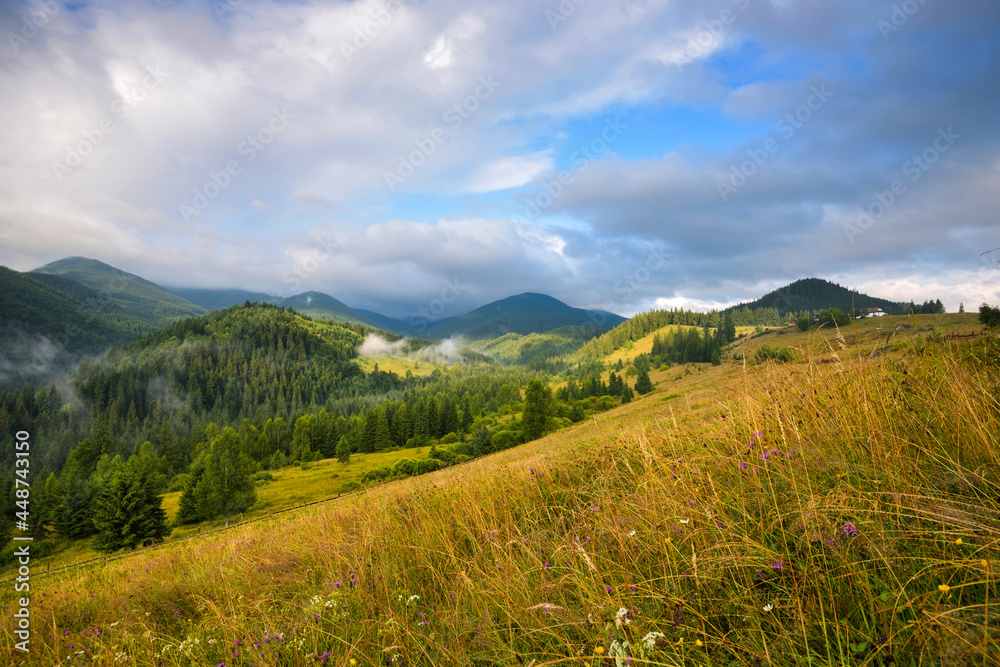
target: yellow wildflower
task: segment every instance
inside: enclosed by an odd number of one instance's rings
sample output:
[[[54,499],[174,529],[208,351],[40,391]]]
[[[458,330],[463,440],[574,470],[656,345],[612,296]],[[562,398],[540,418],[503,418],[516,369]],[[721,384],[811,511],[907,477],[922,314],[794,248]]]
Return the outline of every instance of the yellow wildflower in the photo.
[[[941,584],[938,586],[938,590],[942,592],[947,592],[949,591],[951,587],[949,585],[945,584]]]
[[[599,645],[595,649],[595,653],[598,655],[602,655],[604,652],[604,647]]]

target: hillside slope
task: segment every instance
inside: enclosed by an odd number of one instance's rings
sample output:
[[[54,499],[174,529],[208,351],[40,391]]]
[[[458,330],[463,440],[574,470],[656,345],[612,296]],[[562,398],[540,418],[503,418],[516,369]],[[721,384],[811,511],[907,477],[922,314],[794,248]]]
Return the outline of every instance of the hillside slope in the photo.
[[[107,298],[86,286],[61,277],[17,272],[0,266],[0,387],[17,387],[31,381],[42,382],[51,380],[67,370],[83,355],[99,353],[114,344],[124,343],[149,330],[145,323],[133,317]]]
[[[907,304],[871,296],[851,290],[824,279],[809,278],[796,281],[782,288],[773,291],[754,301],[739,304],[725,310],[772,308],[783,314],[805,311],[819,311],[830,308],[838,308],[850,313],[852,309],[880,308],[888,314],[906,314]]]
[[[127,313],[153,327],[164,326],[178,319],[204,313],[205,309],[195,305],[149,281],[96,260],[79,257],[72,257],[56,261],[36,269],[33,273],[54,275],[69,279],[89,287],[117,304]]]
[[[544,332],[567,326],[578,326],[610,329],[626,320],[620,316],[574,308],[552,297],[543,294],[523,293],[487,304],[464,315],[432,324],[423,337],[443,339],[458,335],[476,339],[496,337],[511,333],[524,335]]]
[[[32,599],[32,613],[55,620],[32,646],[38,658],[53,663],[73,645],[98,665],[113,665],[121,656],[140,664],[354,664],[362,666],[420,664],[627,664],[785,665],[805,660],[816,666],[896,664],[996,664],[1000,659],[1000,635],[992,607],[999,591],[1000,527],[996,520],[1000,483],[1000,418],[993,393],[1000,384],[1000,369],[972,356],[985,342],[957,348],[914,339],[914,345],[875,359],[845,356],[837,364],[723,365],[715,382],[693,391],[698,373],[677,382],[684,398],[657,393],[525,446],[418,478],[387,484],[349,498],[95,567],[32,580],[32,591],[60,591]],[[14,636],[5,624],[0,655],[15,661]],[[3,588],[0,602],[16,605],[13,587]]]

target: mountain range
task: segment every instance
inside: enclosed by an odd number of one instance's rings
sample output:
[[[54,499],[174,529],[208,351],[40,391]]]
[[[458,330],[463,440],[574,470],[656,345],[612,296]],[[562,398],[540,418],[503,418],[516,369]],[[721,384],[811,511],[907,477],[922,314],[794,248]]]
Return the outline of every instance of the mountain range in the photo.
[[[166,288],[97,260],[72,256],[23,273],[0,266],[0,305],[3,315],[0,325],[0,384],[13,383],[20,384],[30,378],[47,379],[63,370],[76,355],[98,354],[112,345],[125,343],[178,320],[254,301],[272,303],[318,319],[360,324],[402,336],[441,340],[460,335],[470,339],[489,338],[511,333],[526,335],[569,326],[588,326],[600,332],[620,324],[626,318],[610,313],[573,308],[548,295],[527,293],[492,302],[463,315],[439,321],[415,320],[407,323],[369,310],[354,309],[328,294],[312,291],[285,298],[237,289]]]
[[[443,340],[459,336],[472,340],[490,340],[505,336],[527,336],[567,328],[575,339],[599,334],[627,321],[615,313],[574,308],[550,296],[538,293],[523,293],[489,303],[460,316],[434,321],[415,316],[405,322],[370,310],[355,309],[325,293],[312,291],[285,298],[239,289],[166,288],[94,259],[71,256],[23,274],[0,266],[0,305],[3,315],[0,321],[0,384],[21,384],[29,378],[50,379],[80,355],[98,354],[113,345],[125,343],[182,319],[254,301],[282,306],[316,319],[357,324],[398,335],[431,340]],[[907,305],[858,293],[820,278],[802,279],[753,301],[729,309],[775,309],[783,314],[828,308],[880,308],[890,313],[907,312]]]

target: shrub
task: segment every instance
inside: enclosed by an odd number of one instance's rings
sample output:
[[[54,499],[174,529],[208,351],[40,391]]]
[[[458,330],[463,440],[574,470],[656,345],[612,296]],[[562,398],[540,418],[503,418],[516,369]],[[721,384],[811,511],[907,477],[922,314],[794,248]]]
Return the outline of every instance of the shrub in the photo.
[[[755,360],[759,363],[770,360],[786,363],[795,360],[795,353],[791,348],[777,346],[769,344],[762,344],[756,351],[754,355]]]

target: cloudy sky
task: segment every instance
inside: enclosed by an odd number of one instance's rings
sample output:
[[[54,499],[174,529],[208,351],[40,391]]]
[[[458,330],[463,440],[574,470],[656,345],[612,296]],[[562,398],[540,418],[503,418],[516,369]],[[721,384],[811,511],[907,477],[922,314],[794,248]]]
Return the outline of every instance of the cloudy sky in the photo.
[[[816,276],[898,300],[941,298],[950,310],[1000,302],[1000,253],[980,257],[1000,242],[1000,3],[980,0],[383,0],[281,2],[257,0],[134,0],[64,3],[0,2],[0,264],[24,271],[72,254],[95,258],[168,286],[240,287],[286,296],[312,289],[399,317],[452,289],[460,294],[447,316],[520,291],[543,291],[579,307],[607,308],[627,315],[656,306],[711,307],[751,299],[798,278]]]

